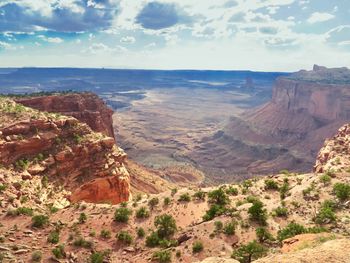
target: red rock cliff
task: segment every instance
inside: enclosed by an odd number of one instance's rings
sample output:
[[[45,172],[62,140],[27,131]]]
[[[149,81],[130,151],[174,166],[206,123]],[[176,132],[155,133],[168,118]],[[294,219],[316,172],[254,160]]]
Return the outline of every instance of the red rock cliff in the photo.
[[[117,147],[113,138],[100,133],[93,132],[89,126],[80,122],[76,118],[50,113],[42,112],[22,106],[9,99],[0,98],[0,164],[8,168],[19,172],[24,171],[24,179],[29,179],[33,176],[42,176],[72,192],[70,200],[74,202],[82,200],[90,202],[109,202],[115,204],[129,200],[130,194],[130,183],[129,174],[124,165],[126,155],[123,150]]]
[[[89,125],[93,131],[101,132],[110,137],[114,138],[113,124],[112,117],[113,112],[96,94],[90,93],[71,93],[73,94],[44,96],[32,97],[28,97],[16,99],[16,101],[26,106],[42,111],[60,113],[67,116],[72,116]]]

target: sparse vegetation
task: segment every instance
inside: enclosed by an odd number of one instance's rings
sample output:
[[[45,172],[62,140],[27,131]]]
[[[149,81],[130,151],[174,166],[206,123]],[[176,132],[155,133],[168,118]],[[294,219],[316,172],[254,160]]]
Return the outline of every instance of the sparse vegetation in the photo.
[[[104,229],[102,229],[100,233],[100,235],[102,238],[107,239],[111,238],[111,231]]]
[[[142,218],[148,218],[150,215],[149,211],[146,207],[143,207],[139,208],[136,212],[136,217],[141,219]]]
[[[154,260],[160,263],[166,263],[171,262],[171,252],[168,250],[160,250],[162,251],[157,251],[153,253],[152,258],[152,260]]]
[[[127,223],[132,212],[131,210],[125,207],[120,207],[115,210],[114,219],[117,222]]]
[[[265,225],[267,224],[266,219],[267,221],[267,214],[266,209],[263,208],[264,206],[262,202],[258,200],[257,200],[255,201],[254,201],[252,206],[248,209],[248,212],[250,220],[254,221],[260,224],[261,225]]]
[[[252,261],[264,256],[267,254],[268,249],[254,240],[254,241],[251,242],[245,245],[241,245],[238,249],[234,250],[231,257],[237,260],[242,263],[251,263]]]
[[[267,179],[264,181],[265,185],[265,189],[268,190],[278,190],[279,188],[278,183],[275,181],[271,179]]]
[[[320,182],[323,183],[324,186],[326,186],[330,184],[331,180],[331,176],[328,175],[328,174],[324,174],[320,176]]]
[[[278,231],[277,235],[277,239],[280,241],[282,241],[285,239],[290,238],[296,235],[302,234],[307,232],[307,229],[303,226],[299,224],[292,222],[293,223],[289,223],[284,229]]]
[[[349,199],[350,197],[350,184],[342,183],[336,183],[333,188],[333,190],[337,198],[341,201],[345,201]]]
[[[56,259],[62,259],[66,257],[66,254],[65,249],[63,244],[61,244],[57,246],[53,249],[52,248],[52,253]]]
[[[204,247],[203,243],[200,241],[198,240],[194,242],[192,246],[192,252],[194,253],[198,253],[202,251],[203,251]]]
[[[259,227],[257,228],[256,229],[256,235],[259,242],[262,243],[267,241],[271,241],[275,239],[273,238],[272,234],[266,229],[268,228],[263,227]]]
[[[32,257],[31,258],[32,262],[41,262],[42,260],[42,252],[37,250],[32,253]]]
[[[87,215],[84,213],[80,213],[79,219],[79,223],[82,224],[86,222],[87,220]]]
[[[206,196],[206,193],[204,191],[200,190],[199,190],[198,191],[194,193],[193,198],[196,200],[204,201]]]
[[[229,222],[225,224],[223,228],[223,230],[224,234],[229,235],[234,235],[235,233],[235,229],[236,225],[235,222]]]
[[[190,197],[189,193],[185,193],[181,194],[178,200],[178,201],[183,202],[190,202],[191,200],[191,195]]]
[[[130,245],[132,243],[133,239],[131,235],[126,231],[123,230],[118,233],[117,234],[116,236],[117,240],[127,245]]]
[[[157,197],[153,197],[155,198],[150,199],[148,203],[149,206],[152,211],[156,205],[157,206],[159,203],[159,199]]]
[[[49,217],[45,215],[36,215],[32,217],[32,227],[38,228],[42,228],[49,224]]]
[[[55,230],[51,232],[50,232],[47,239],[49,243],[56,244],[59,242],[60,236],[59,231]]]
[[[137,230],[137,235],[139,238],[143,238],[145,235],[145,230],[141,227],[140,226]]]
[[[85,239],[82,237],[80,236],[78,237],[73,241],[73,245],[77,247],[90,248],[92,248],[93,244],[93,242]]]
[[[158,216],[155,219],[154,224],[157,228],[157,233],[160,238],[168,238],[172,236],[177,230],[176,222],[174,218],[171,215],[165,214]]]
[[[277,207],[277,208],[273,210],[274,215],[276,215],[278,217],[287,217],[288,215],[288,209],[284,206],[281,206]]]
[[[336,221],[336,215],[334,210],[335,210],[336,205],[333,201],[329,200],[328,200],[324,202],[323,203],[319,211],[314,219],[315,223],[320,224],[326,224],[331,223]]]

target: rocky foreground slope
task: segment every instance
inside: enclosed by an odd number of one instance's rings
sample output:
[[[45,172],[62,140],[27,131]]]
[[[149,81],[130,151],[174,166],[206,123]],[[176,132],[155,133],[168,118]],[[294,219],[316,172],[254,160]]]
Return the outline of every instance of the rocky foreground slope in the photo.
[[[339,127],[350,121],[350,70],[346,68],[332,69],[316,66],[312,71],[301,71],[286,77],[281,77],[276,80],[271,101],[263,106],[245,113],[239,118],[232,118],[224,130],[217,132],[214,136],[203,139],[201,148],[190,156],[195,160],[207,156],[215,156],[215,158],[208,160],[206,169],[211,170],[214,177],[217,169],[223,168],[227,174],[223,181],[232,176],[232,170],[237,177],[244,177],[248,175],[275,172],[284,169],[302,172],[311,171],[315,158],[325,139],[331,137]]]
[[[123,154],[114,144],[114,140],[94,132],[87,126],[70,117],[40,112],[22,106],[6,98],[1,98],[1,105],[0,180],[0,261],[7,262],[141,262],[204,262],[208,263],[229,262],[296,262],[348,262],[349,257],[350,191],[350,171],[346,161],[349,156],[348,128],[344,126],[335,137],[327,142],[316,163],[317,170],[323,173],[298,174],[285,171],[281,174],[247,180],[239,184],[227,184],[212,188],[180,188],[154,195],[135,194],[132,200],[117,205],[113,205],[114,196],[109,203],[93,189],[100,186],[99,180],[107,181],[109,187],[115,186],[110,180],[117,180],[128,185],[127,175],[124,169]],[[130,198],[122,191],[116,191],[124,200]],[[82,196],[93,203],[78,201]],[[335,159],[338,166],[329,166]],[[91,200],[86,196],[103,198]],[[326,151],[331,158],[323,158]],[[89,168],[79,170],[79,165]],[[85,157],[90,160],[88,167]]]

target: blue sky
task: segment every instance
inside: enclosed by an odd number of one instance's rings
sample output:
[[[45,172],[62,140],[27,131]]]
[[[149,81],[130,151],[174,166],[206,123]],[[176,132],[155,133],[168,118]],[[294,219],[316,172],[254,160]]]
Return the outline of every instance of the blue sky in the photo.
[[[177,0],[161,0],[157,1],[143,0],[0,0],[0,67],[39,66],[49,66],[131,68],[160,69],[247,69],[265,71],[292,71],[311,68],[314,63],[332,67],[350,66],[350,0]]]

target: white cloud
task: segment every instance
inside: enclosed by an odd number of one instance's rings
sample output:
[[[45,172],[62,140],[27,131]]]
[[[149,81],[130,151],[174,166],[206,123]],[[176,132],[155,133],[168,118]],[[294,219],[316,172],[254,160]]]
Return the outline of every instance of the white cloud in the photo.
[[[94,43],[91,45],[86,49],[82,50],[82,53],[88,53],[96,55],[96,54],[100,54],[117,53],[122,53],[127,51],[127,49],[125,47],[121,46],[118,45],[114,47],[110,47],[106,45],[103,43]]]
[[[12,45],[6,42],[0,41],[0,49],[11,50],[17,50],[15,49],[17,48]]]
[[[310,23],[313,23],[324,22],[332,19],[336,17],[335,16],[331,14],[327,13],[324,13],[316,12],[312,14],[311,15],[308,19],[307,21]]]
[[[135,43],[136,39],[134,37],[130,36],[124,36],[126,37],[122,37],[120,40],[121,44],[122,43],[132,44]]]
[[[57,44],[62,43],[65,41],[61,38],[57,37],[47,37],[43,35],[39,35],[38,38],[42,39],[44,41],[51,43],[55,43]]]

